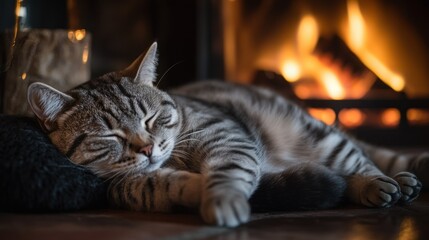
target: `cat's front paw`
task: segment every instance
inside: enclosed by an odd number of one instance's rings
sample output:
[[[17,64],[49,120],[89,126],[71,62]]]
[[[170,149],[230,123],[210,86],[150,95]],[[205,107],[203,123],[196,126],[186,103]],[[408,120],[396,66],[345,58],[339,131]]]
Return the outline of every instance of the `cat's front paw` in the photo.
[[[394,180],[386,176],[378,176],[375,178],[370,180],[365,187],[361,195],[361,203],[366,206],[371,207],[389,207],[396,203],[401,197],[401,192],[398,183]]]
[[[250,217],[250,207],[247,198],[243,194],[234,192],[232,193],[227,191],[220,194],[215,194],[204,197],[200,209],[202,217],[205,222],[219,226],[231,227],[235,227],[239,225],[248,221]]]
[[[414,174],[407,172],[400,172],[394,176],[394,178],[398,183],[400,187],[402,195],[400,199],[400,203],[407,204],[411,203],[414,200],[418,197],[421,189],[422,189],[422,185],[421,183]]]

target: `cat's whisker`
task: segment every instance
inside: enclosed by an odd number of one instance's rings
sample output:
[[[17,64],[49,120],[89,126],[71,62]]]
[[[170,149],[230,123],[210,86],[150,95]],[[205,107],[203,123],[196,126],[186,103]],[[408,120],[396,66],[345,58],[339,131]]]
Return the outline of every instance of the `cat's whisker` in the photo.
[[[167,69],[161,77],[157,82],[156,86],[158,89],[158,87],[160,83],[169,71],[174,67],[179,64],[183,62],[184,61],[181,61],[177,62]]]
[[[179,141],[191,135],[199,133],[204,131],[204,129],[199,129],[201,130],[197,130],[190,132],[185,132],[184,134],[180,134],[177,139],[177,141]]]

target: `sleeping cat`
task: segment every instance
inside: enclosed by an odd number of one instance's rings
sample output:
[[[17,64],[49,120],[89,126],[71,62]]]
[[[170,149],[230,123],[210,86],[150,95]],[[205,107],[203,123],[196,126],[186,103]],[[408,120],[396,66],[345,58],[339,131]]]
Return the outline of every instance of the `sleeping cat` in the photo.
[[[51,140],[73,163],[87,167],[101,177],[111,179],[110,198],[118,205],[136,210],[153,211],[170,211],[172,206],[179,205],[199,209],[202,217],[207,223],[231,227],[247,222],[250,215],[249,199],[258,187],[272,189],[287,184],[289,172],[333,177],[330,186],[319,186],[317,177],[309,179],[309,183],[319,187],[319,194],[330,189],[339,189],[337,194],[342,195],[341,181],[347,181],[345,194],[351,201],[370,207],[389,207],[397,203],[410,203],[419,195],[422,185],[412,172],[429,170],[429,155],[423,154],[412,156],[400,155],[388,150],[375,148],[355,140],[339,130],[316,120],[294,104],[268,90],[222,82],[202,81],[167,93],[156,88],[153,84],[155,80],[157,43],[154,44],[125,70],[107,74],[64,93],[42,83],[32,83],[28,90],[28,101],[38,120],[48,133]],[[288,195],[289,188],[271,195]],[[268,178],[269,185],[260,185],[261,181]],[[297,185],[295,189],[309,187]],[[314,207],[319,207],[316,201]]]

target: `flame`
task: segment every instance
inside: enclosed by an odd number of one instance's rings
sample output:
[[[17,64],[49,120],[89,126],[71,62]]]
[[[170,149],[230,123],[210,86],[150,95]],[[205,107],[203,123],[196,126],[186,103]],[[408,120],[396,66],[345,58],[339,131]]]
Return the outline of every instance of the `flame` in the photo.
[[[405,82],[403,78],[400,74],[393,72],[386,66],[374,55],[368,51],[365,47],[365,24],[363,16],[359,6],[358,1],[354,0],[349,0],[347,3],[348,18],[349,24],[349,47],[359,56],[360,60],[384,82],[394,90],[399,92],[403,90],[405,86]]]
[[[365,34],[365,24],[364,19],[360,10],[358,2],[355,0],[349,0],[347,6],[349,25],[349,37],[350,43],[354,49],[360,49],[364,46]]]
[[[300,54],[311,54],[315,47],[317,43],[319,35],[318,25],[316,20],[313,16],[308,14],[309,15],[304,15],[300,21],[298,28],[297,35],[297,47],[299,51]]]
[[[364,51],[362,53],[361,60],[382,80],[387,84],[394,90],[399,92],[403,90],[405,86],[405,82],[402,76],[389,70],[380,60],[373,55],[368,52]]]
[[[282,66],[282,67],[280,70],[285,79],[290,82],[296,82],[301,76],[301,70],[300,66],[297,61],[291,60],[287,60]]]
[[[322,84],[323,84],[328,94],[331,98],[336,100],[343,99],[344,99],[346,94],[344,89],[341,84],[338,78],[335,74],[328,70],[325,70],[321,75]]]

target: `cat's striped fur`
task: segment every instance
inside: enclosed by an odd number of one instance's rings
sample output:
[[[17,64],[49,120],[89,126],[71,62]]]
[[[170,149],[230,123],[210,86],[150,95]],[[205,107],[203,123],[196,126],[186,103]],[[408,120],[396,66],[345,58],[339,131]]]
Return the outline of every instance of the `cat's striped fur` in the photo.
[[[112,199],[117,205],[137,210],[152,211],[170,211],[172,206],[180,205],[199,209],[205,222],[226,226],[235,226],[248,221],[250,214],[249,199],[261,205],[275,203],[272,209],[290,209],[288,205],[304,208],[318,208],[331,207],[337,204],[344,192],[351,201],[371,207],[389,207],[397,202],[408,203],[418,196],[422,185],[412,172],[422,173],[429,170],[429,155],[409,156],[401,155],[358,142],[339,130],[314,119],[294,104],[268,90],[247,86],[240,86],[223,82],[202,82],[180,88],[168,94],[155,88],[151,83],[155,80],[156,48],[156,44],[124,71],[104,75],[66,93],[62,93],[38,82],[30,85],[28,93],[29,102],[35,114],[48,132],[53,143],[74,163],[86,166],[100,176],[112,180],[110,191]]]

